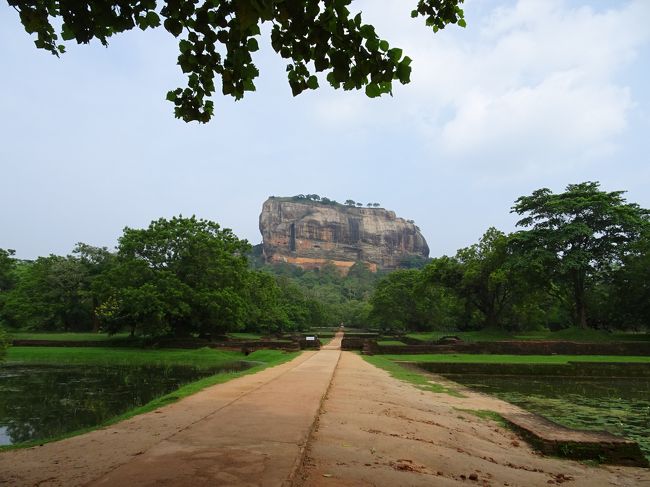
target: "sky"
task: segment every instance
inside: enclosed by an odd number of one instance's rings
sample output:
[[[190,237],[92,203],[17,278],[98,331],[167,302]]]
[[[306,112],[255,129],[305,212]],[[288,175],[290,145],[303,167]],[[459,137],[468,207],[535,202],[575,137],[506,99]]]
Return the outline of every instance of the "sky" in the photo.
[[[107,49],[98,43],[80,46],[69,43],[61,59],[34,47],[33,38],[24,32],[15,11],[0,2],[0,248],[12,248],[20,258],[69,253],[77,242],[113,248],[124,227],[143,228],[156,218],[193,215],[218,222],[254,244],[261,242],[257,219],[263,202],[270,195],[318,194],[339,201],[377,202],[404,218],[415,220],[429,244],[431,256],[448,255],[477,241],[489,226],[513,232],[517,218],[509,210],[517,198],[544,186],[560,193],[568,184],[599,180],[604,191],[627,190],[627,200],[650,208],[650,23],[650,1],[529,0],[467,0],[464,5],[467,28],[452,26],[436,34],[409,14],[417,0],[353,0],[352,7],[377,28],[378,34],[413,58],[412,83],[395,87],[393,96],[369,100],[363,93],[334,90],[321,81],[321,89],[292,98],[282,59],[271,50],[269,37],[263,37],[254,59],[261,72],[256,91],[238,102],[217,94],[214,120],[204,125],[176,120],[165,93],[185,83],[176,62],[178,42],[163,30],[133,31],[114,37]]]

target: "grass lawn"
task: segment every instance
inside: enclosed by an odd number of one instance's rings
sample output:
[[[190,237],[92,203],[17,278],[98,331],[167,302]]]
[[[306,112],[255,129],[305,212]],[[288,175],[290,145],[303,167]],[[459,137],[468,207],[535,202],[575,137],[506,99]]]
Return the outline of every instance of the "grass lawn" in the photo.
[[[228,336],[234,338],[234,339],[247,340],[258,340],[262,338],[262,334],[257,333],[241,332],[242,333],[236,332],[232,332],[234,333],[228,333]]]
[[[580,361],[589,362],[602,362],[619,363],[623,362],[646,363],[650,363],[650,356],[615,356],[593,355],[515,355],[469,354],[413,354],[411,355],[379,355],[373,356],[390,361],[417,362],[458,363],[501,363],[506,364],[510,363],[517,364],[561,364]]]
[[[464,340],[470,342],[516,340],[555,340],[585,342],[641,341],[650,341],[650,333],[628,333],[620,332],[610,333],[599,330],[570,328],[554,332],[548,331],[535,331],[511,333],[500,330],[488,330],[461,332],[449,331],[441,331],[417,333],[410,333],[406,336],[425,341],[434,341],[444,336],[458,336]]]
[[[120,333],[110,336],[104,333],[80,332],[54,332],[50,333],[38,332],[9,332],[10,339],[33,340],[73,341],[101,341],[121,339],[129,339],[129,333]]]
[[[259,350],[247,356],[239,352],[219,350],[205,348],[188,350],[184,349],[156,349],[87,347],[21,347],[17,346],[7,349],[6,359],[7,363],[57,364],[84,365],[105,365],[132,366],[147,365],[186,365],[201,368],[210,368],[229,362],[241,360],[267,362],[272,361],[279,357],[292,356],[296,354],[286,354],[282,351],[270,350]]]
[[[406,344],[400,341],[394,340],[381,340],[376,343],[381,346],[385,346],[383,345],[390,346],[406,346]]]

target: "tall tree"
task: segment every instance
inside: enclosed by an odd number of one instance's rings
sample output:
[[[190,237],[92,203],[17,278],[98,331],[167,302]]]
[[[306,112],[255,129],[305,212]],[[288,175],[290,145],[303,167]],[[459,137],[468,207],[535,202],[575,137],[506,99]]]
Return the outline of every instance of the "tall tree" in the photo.
[[[11,249],[0,249],[0,293],[6,292],[14,286],[16,277],[14,273],[16,264],[14,257],[15,251]]]
[[[575,326],[586,327],[588,320],[586,293],[593,284],[598,272],[603,272],[621,261],[648,226],[650,213],[636,204],[626,202],[623,191],[604,192],[597,181],[568,185],[564,193],[555,194],[545,187],[535,191],[529,196],[523,196],[517,199],[511,211],[524,216],[516,225],[531,228],[514,233],[515,245],[531,253],[540,266],[545,268],[571,307]]]
[[[244,240],[240,240],[228,229],[222,229],[217,223],[197,218],[175,217],[169,220],[162,218],[151,223],[147,229],[126,228],[119,240],[116,263],[99,284],[97,289],[104,289],[104,300],[100,309],[104,322],[113,331],[127,324],[144,335],[170,335],[185,336],[191,333],[206,334],[221,334],[243,326],[246,315],[246,293],[248,281],[247,255],[251,246]]]
[[[40,257],[22,268],[18,282],[8,295],[5,302],[4,313],[14,326],[26,329],[76,331],[90,329],[90,308],[83,290],[88,288],[87,270],[76,257],[51,255],[47,257]]]
[[[415,330],[422,326],[422,321],[417,304],[416,291],[420,275],[420,271],[413,269],[409,270],[396,270],[378,281],[370,301],[372,306],[370,317],[381,329],[401,331],[408,330]]]
[[[509,264],[508,243],[508,237],[502,232],[493,227],[487,230],[478,243],[457,251],[457,258],[463,268],[463,275],[458,287],[461,293],[484,316],[484,326],[489,327],[495,327],[499,325],[502,317],[507,308],[511,304],[516,285],[516,274]]]
[[[166,98],[175,104],[175,117],[188,121],[208,122],[213,113],[213,102],[209,99],[217,89],[215,79],[221,77],[221,93],[240,99],[246,92],[255,90],[254,82],[259,73],[251,54],[258,50],[262,23],[270,24],[270,44],[282,58],[288,59],[287,71],[288,81],[294,96],[306,90],[320,87],[316,73],[324,72],[331,87],[348,90],[365,88],[366,96],[375,97],[392,92],[392,82],[409,83],[411,70],[410,58],[378,36],[373,25],[364,24],[360,13],[355,15],[348,9],[353,0],[322,1],[318,0],[292,1],[270,0],[54,0],[7,0],[16,9],[26,32],[36,35],[35,45],[56,55],[66,51],[60,40],[87,44],[94,39],[107,46],[109,37],[138,27],[143,30],[161,27],[179,40],[178,64],[188,80],[187,87],[169,91]],[[459,6],[464,0],[419,0],[411,13],[411,17],[424,17],[426,24],[435,32],[451,23],[465,27],[463,11]]]

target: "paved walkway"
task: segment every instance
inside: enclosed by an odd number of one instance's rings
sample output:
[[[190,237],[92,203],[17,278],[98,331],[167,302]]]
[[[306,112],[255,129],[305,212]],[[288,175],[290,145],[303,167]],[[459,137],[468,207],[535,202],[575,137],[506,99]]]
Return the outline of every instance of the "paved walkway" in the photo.
[[[513,411],[515,406],[463,389],[463,397],[427,392],[395,379],[351,352],[340,352],[340,336],[317,352],[306,352],[290,362],[210,388],[171,405],[94,432],[39,447],[0,453],[0,485],[21,486],[266,486],[454,486],[458,485],[507,486],[543,486],[566,483],[571,486],[650,486],[650,473],[645,469],[626,467],[592,467],[575,462],[541,457],[513,434],[494,422],[474,416],[470,410]]]
[[[34,448],[4,452],[0,454],[0,485],[23,486],[73,486],[78,485],[137,486],[203,486],[279,486],[288,483],[300,464],[306,443],[340,356],[340,336],[320,352],[306,352],[290,362],[210,388],[164,408],[88,434]]]
[[[461,390],[463,397],[425,391],[390,377],[388,373],[369,364],[356,354],[343,352],[319,416],[318,427],[310,439],[302,470],[297,477],[297,485],[312,487],[380,487],[479,486],[544,487],[561,484],[573,487],[596,487],[607,486],[650,487],[650,470],[641,468],[605,466],[595,467],[573,461],[540,456],[511,431],[503,428],[493,421],[477,417],[471,411],[486,410],[504,412],[520,411],[516,407],[492,397],[466,390],[457,384],[449,383],[450,387]],[[430,376],[436,382],[448,382],[439,377]]]

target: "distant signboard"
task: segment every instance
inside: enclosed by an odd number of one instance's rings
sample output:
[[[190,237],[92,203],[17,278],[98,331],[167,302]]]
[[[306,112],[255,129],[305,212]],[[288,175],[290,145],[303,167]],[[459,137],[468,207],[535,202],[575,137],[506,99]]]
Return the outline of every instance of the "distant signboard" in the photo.
[[[316,337],[314,336],[307,336],[304,338],[308,341],[315,341],[316,339]]]

